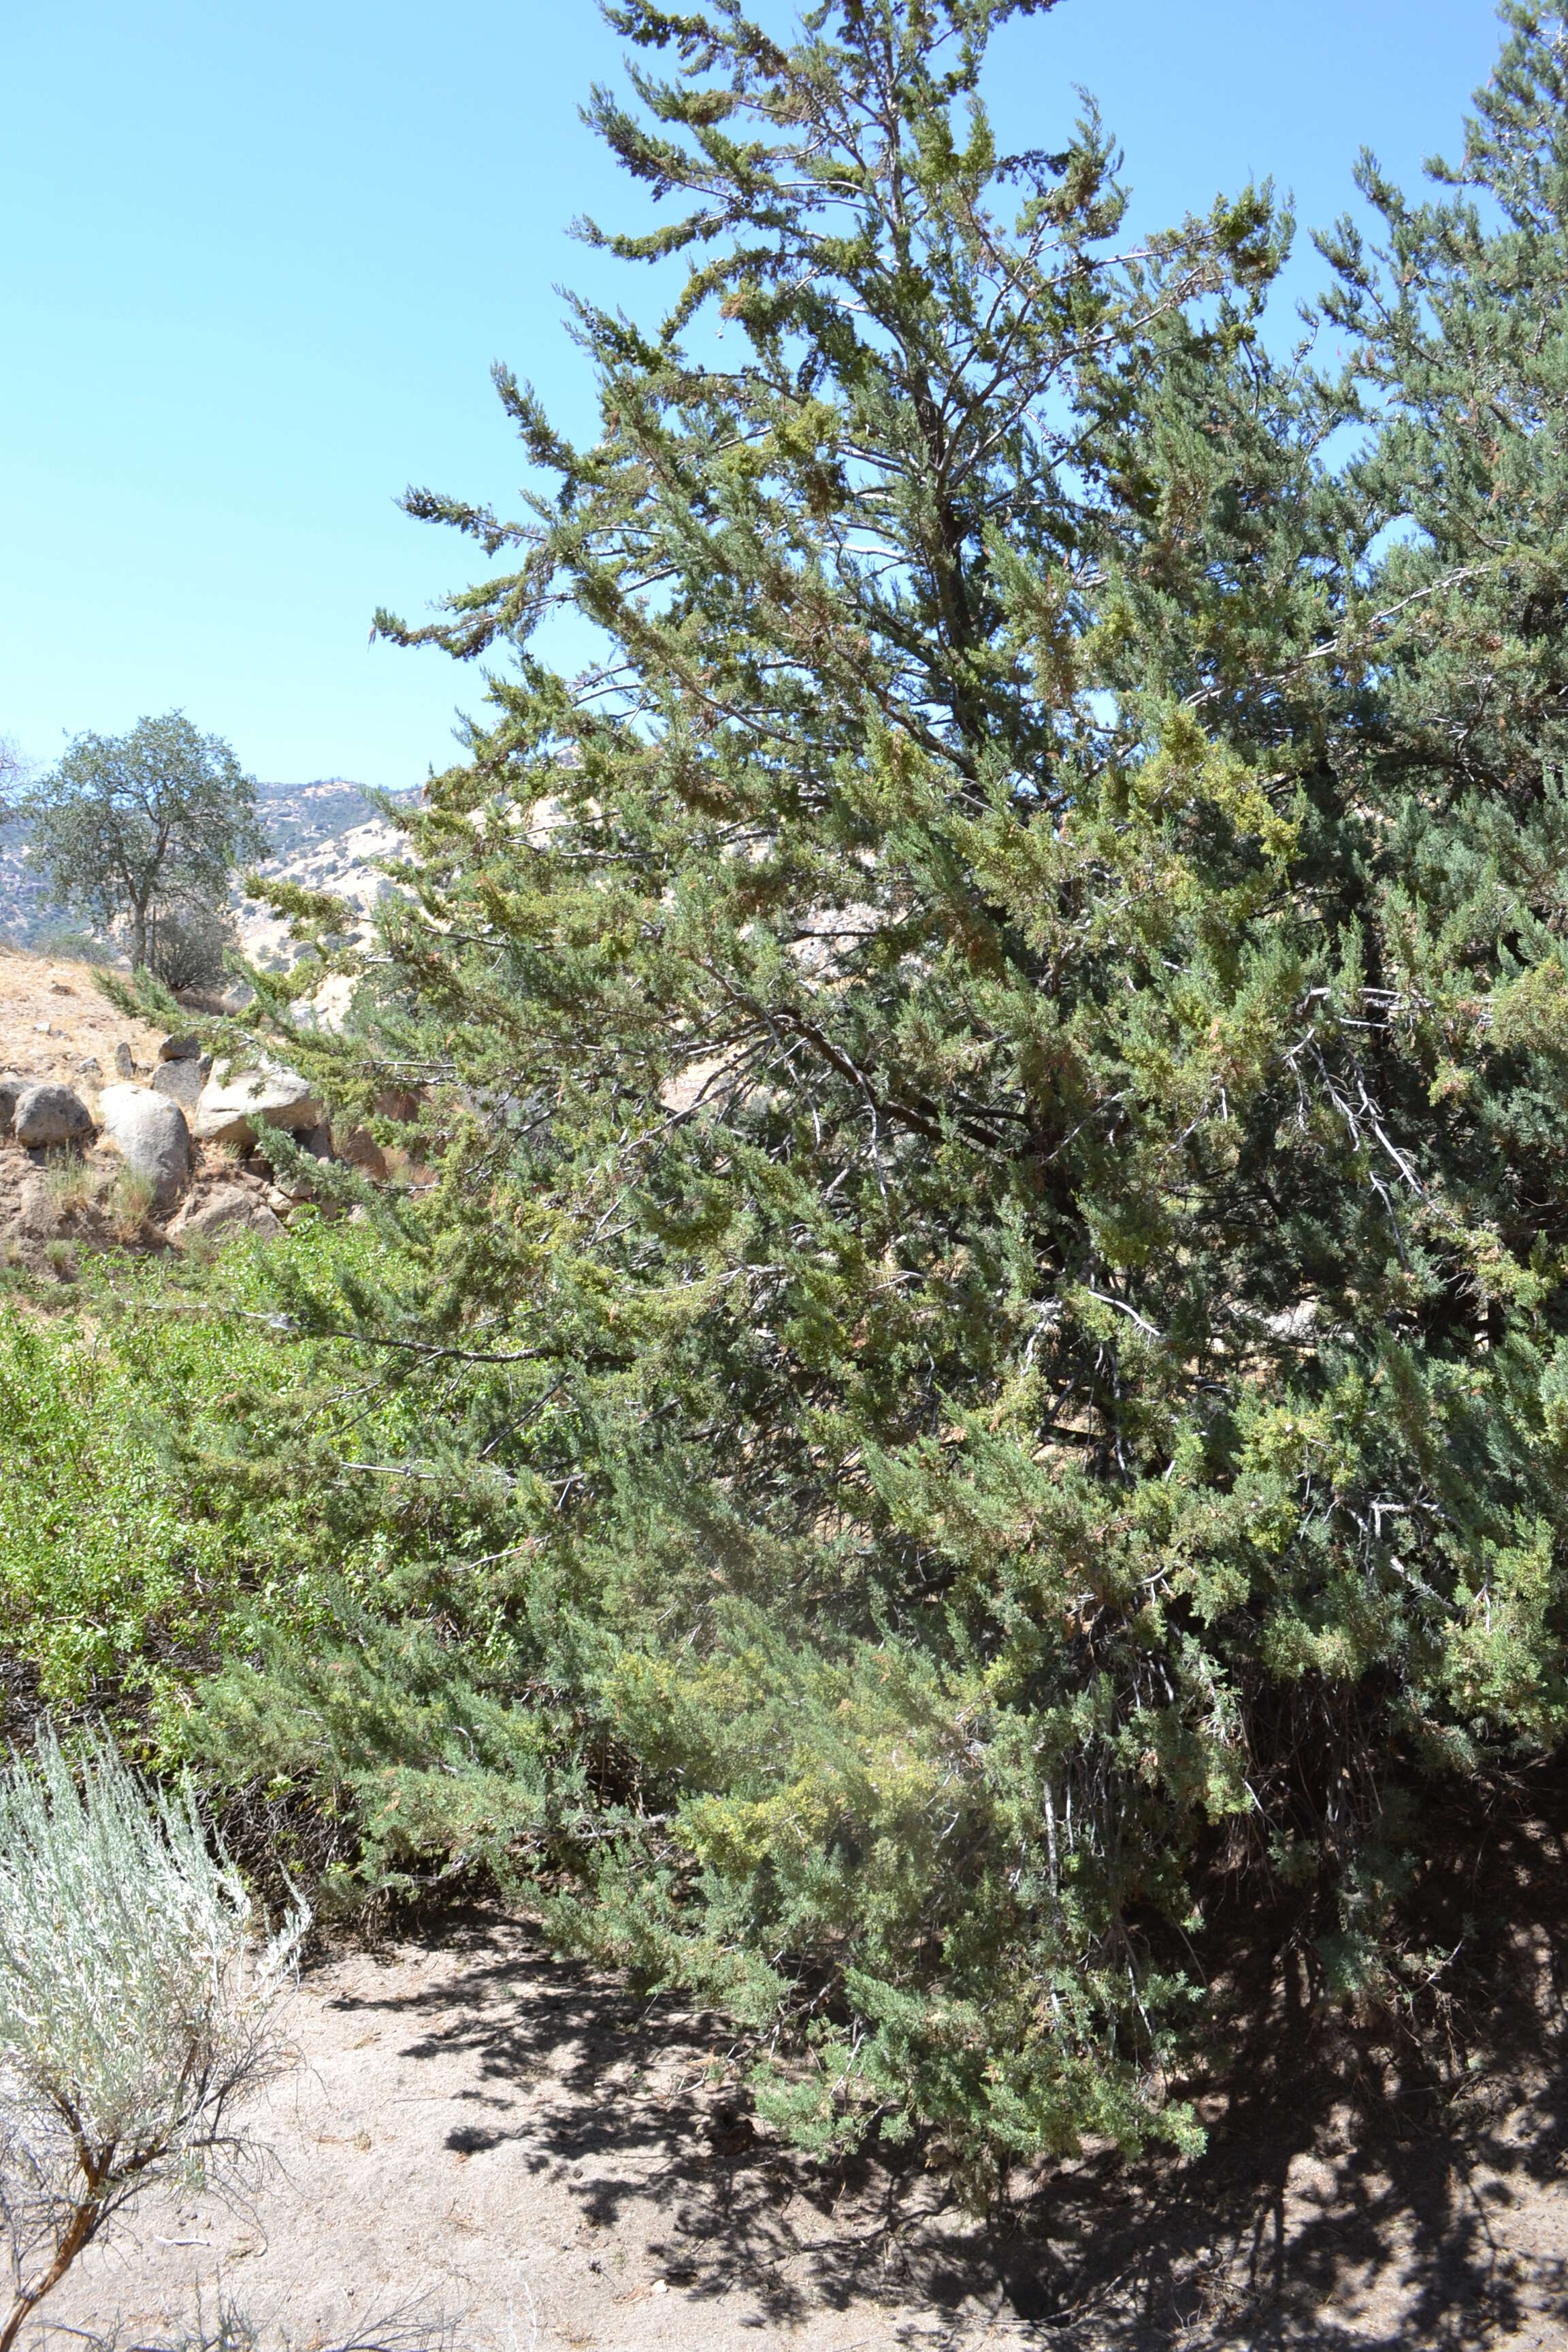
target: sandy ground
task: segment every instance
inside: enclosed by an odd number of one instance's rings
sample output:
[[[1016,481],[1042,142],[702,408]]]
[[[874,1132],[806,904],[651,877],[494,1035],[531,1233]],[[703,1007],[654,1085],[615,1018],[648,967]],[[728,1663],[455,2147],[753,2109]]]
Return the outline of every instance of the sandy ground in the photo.
[[[743,2104],[721,2087],[723,2043],[698,2019],[550,1959],[522,1928],[485,1920],[428,1942],[340,1960],[306,1976],[291,2022],[304,2063],[268,2104],[263,2132],[277,2158],[272,2179],[245,2205],[181,2204],[146,2214],[118,2248],[96,2250],[49,2308],[52,2326],[164,2334],[189,2316],[197,2286],[222,2284],[251,2320],[310,2347],[411,2312],[465,2346],[510,2347],[797,2345],[816,2352],[954,2339],[902,2308],[879,2216],[848,2231],[798,2189],[795,2159],[759,2137]]]
[[[164,2339],[190,2319],[199,2286],[214,2309],[219,2286],[268,2337],[301,2347],[414,2340],[521,2352],[789,2347],[799,2352],[1032,2346],[1064,2352],[1169,2352],[1193,2347],[1525,2347],[1568,2352],[1568,2189],[1556,2077],[1522,2097],[1505,2081],[1467,2104],[1369,2087],[1314,2103],[1242,2077],[1208,2159],[1137,2179],[1107,2160],[1069,2168],[1001,2229],[960,2213],[933,2175],[826,2174],[778,2145],[723,2077],[724,2042],[713,2022],[549,1957],[522,1926],[475,1916],[375,1953],[341,1958],[307,1974],[291,2018],[303,2062],[264,2114],[274,2172],[247,2209],[190,2201],[143,2212],[135,2235],[93,2251],[57,2295],[31,2343],[66,2344],[63,2326],[117,2334],[122,2348]]]

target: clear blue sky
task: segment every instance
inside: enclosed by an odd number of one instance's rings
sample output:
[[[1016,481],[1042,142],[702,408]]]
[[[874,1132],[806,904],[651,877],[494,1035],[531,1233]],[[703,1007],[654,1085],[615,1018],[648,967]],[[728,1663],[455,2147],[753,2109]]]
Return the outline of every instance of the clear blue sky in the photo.
[[[0,0],[0,732],[45,762],[78,730],[120,731],[142,712],[180,706],[268,780],[341,774],[400,788],[450,759],[454,709],[477,704],[480,679],[438,655],[366,646],[377,603],[412,613],[472,574],[472,551],[398,514],[394,499],[408,480],[510,502],[521,469],[487,374],[498,356],[534,380],[569,426],[585,417],[585,372],[560,326],[557,284],[640,286],[564,236],[574,212],[616,216],[616,182],[575,113],[592,79],[620,79],[617,50],[587,0]],[[1295,192],[1304,228],[1342,209],[1363,142],[1410,184],[1433,148],[1456,152],[1468,95],[1490,69],[1498,37],[1488,0],[1061,0],[1055,16],[1008,27],[995,53],[994,113],[1007,144],[1050,144],[1072,116],[1074,82],[1090,87],[1125,146],[1139,223],[1152,226],[1266,171]],[[1314,274],[1303,236],[1295,290]]]

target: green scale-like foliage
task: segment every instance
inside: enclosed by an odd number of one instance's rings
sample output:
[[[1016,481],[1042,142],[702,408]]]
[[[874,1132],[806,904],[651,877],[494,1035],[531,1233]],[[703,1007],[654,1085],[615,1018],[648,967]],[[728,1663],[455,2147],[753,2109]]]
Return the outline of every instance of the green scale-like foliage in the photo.
[[[1289,232],[1266,188],[1124,255],[1113,156],[1092,118],[1061,155],[999,156],[977,90],[996,5],[823,5],[788,48],[726,5],[672,17],[634,0],[612,20],[671,77],[637,71],[637,112],[596,96],[592,118],[632,174],[682,208],[668,228],[594,241],[690,276],[657,329],[579,302],[574,325],[599,373],[599,439],[572,447],[504,372],[499,386],[543,487],[522,524],[421,492],[408,505],[515,559],[412,636],[492,660],[492,721],[427,795],[416,902],[394,908],[355,1036],[299,1046],[345,1104],[416,1076],[430,1087],[440,1181],[405,1223],[399,1283],[344,1304],[392,1364],[431,1475],[504,1484],[510,1584],[489,1705],[516,1717],[532,1826],[506,1811],[506,1766],[405,1750],[395,1793],[428,1846],[543,1870],[559,1934],[724,2000],[789,2060],[771,2095],[805,2137],[934,2128],[975,2174],[1100,2133],[1192,2132],[1162,2087],[1220,1867],[1296,1897],[1328,1985],[1376,1979],[1410,1792],[1560,1738],[1567,1366],[1562,1149],[1568,1001],[1558,937],[1562,603],[1554,580],[1562,108],[1547,36],[1523,16],[1468,162],[1514,222],[1499,232],[1457,200],[1417,216],[1370,178],[1392,221],[1389,268],[1339,237],[1345,379],[1269,356],[1259,319]],[[412,1705],[394,1620],[350,1660],[373,1713]],[[604,657],[569,679],[539,653],[534,631],[562,606],[597,625]],[[276,1662],[308,1723],[340,1658]],[[452,1677],[484,1654],[459,1599],[442,1621]],[[1359,456],[1336,471],[1324,446],[1359,425]]]

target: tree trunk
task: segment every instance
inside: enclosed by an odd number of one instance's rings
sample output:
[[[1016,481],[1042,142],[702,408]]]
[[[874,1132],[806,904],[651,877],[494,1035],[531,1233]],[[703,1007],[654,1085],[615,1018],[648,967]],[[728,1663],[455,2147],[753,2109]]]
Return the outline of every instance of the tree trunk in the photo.
[[[0,2328],[0,2352],[10,2352],[16,2335],[29,2315],[59,2281],[94,2233],[96,2218],[94,2204],[90,2200],[76,2208],[68,2227],[58,2242],[55,2256],[46,2274],[20,2291]]]

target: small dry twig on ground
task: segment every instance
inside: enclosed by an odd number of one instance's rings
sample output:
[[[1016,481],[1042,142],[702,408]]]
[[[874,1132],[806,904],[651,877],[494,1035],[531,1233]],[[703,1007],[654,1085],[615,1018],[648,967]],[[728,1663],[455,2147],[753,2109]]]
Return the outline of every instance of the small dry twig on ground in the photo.
[[[81,2327],[62,2330],[90,2352],[260,2352],[268,2340],[242,2307],[220,2292],[214,2310],[198,2295],[194,2321],[171,2337],[148,2340],[123,2337],[119,2328],[108,2334]],[[382,2315],[367,2314],[351,2336],[326,2344],[313,2343],[313,2352],[454,2352],[458,2331],[451,2318],[420,2300],[398,2306]],[[284,2331],[278,2339],[282,2352],[293,2352],[293,2339]]]

